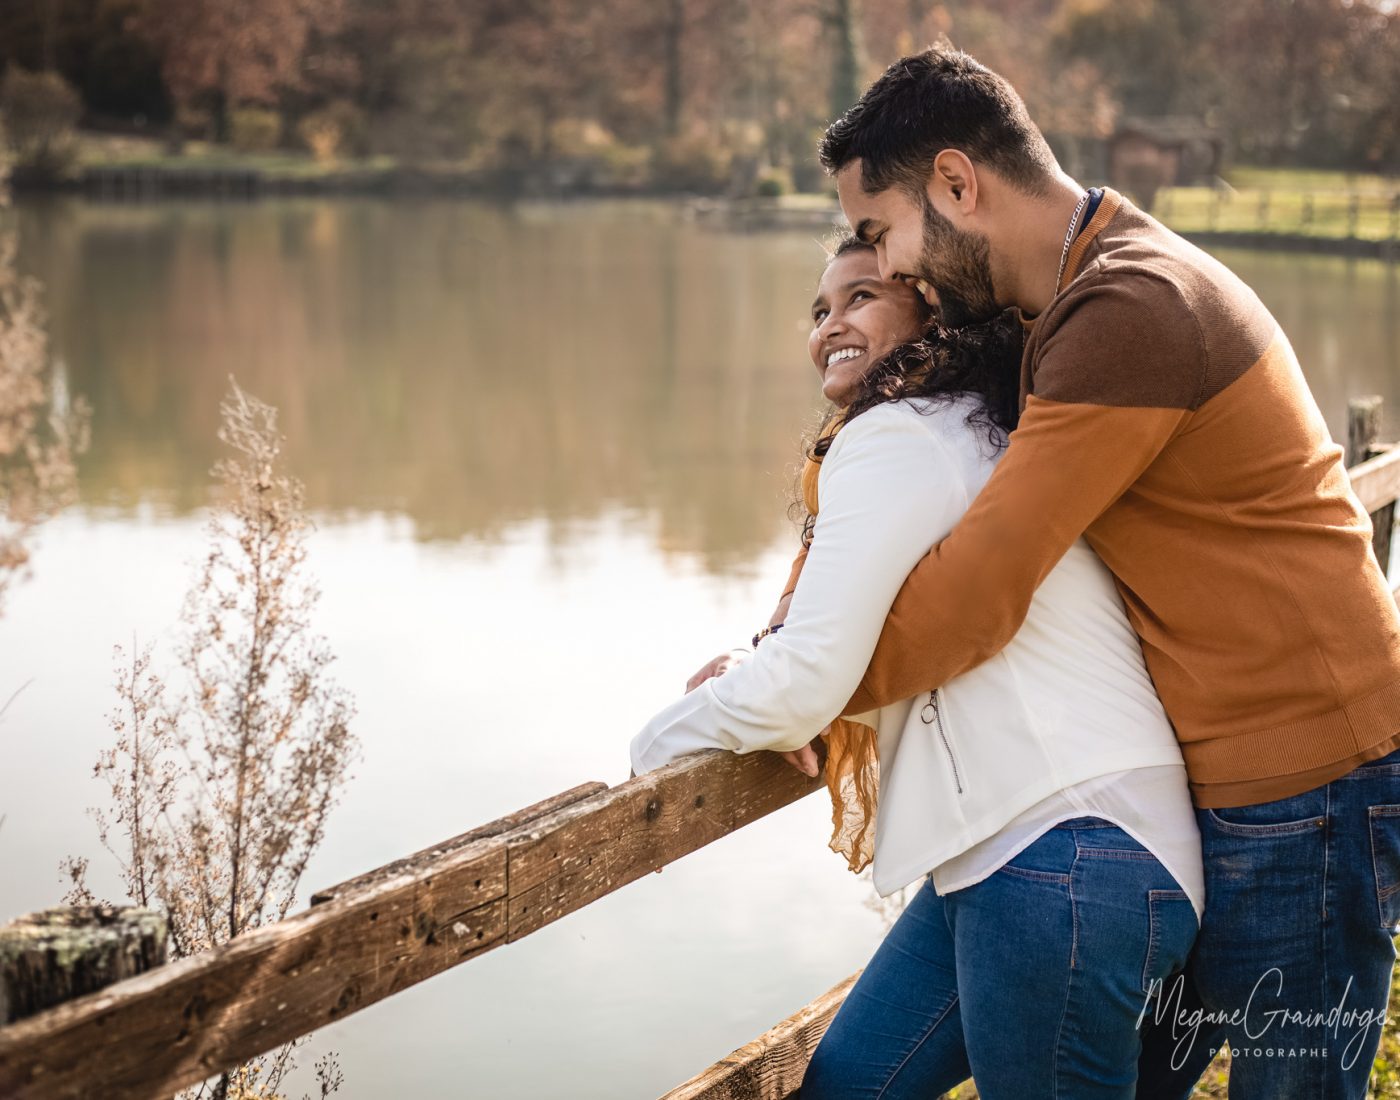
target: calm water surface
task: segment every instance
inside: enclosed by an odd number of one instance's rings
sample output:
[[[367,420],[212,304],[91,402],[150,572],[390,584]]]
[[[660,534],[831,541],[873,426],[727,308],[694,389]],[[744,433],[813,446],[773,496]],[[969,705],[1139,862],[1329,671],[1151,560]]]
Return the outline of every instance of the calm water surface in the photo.
[[[337,653],[336,675],[356,694],[364,756],[304,885],[324,886],[586,780],[625,780],[627,740],[700,663],[765,622],[796,542],[787,514],[800,436],[822,405],[805,349],[806,311],[822,253],[810,234],[740,237],[699,231],[665,206],[638,204],[496,207],[480,204],[302,201],[121,207],[62,201],[18,206],[21,266],[44,283],[53,342],[72,387],[95,405],[93,443],[81,466],[82,502],[42,532],[32,580],[15,590],[0,626],[0,697],[22,688],[0,725],[6,765],[0,773],[0,920],[57,901],[61,856],[91,855],[97,884],[116,894],[115,876],[84,810],[102,799],[90,768],[108,733],[114,643],[167,639],[198,556],[220,398],[229,376],[281,409],[290,466],[305,481],[317,524],[310,561],[323,593],[318,623]],[[302,1062],[336,1049],[347,1079],[341,1096],[644,1097],[664,1092],[861,967],[884,932],[872,889],[826,849],[828,808],[819,794],[528,937],[318,1032]],[[1220,255],[1257,288],[1290,335],[1334,433],[1343,431],[1347,397],[1375,391],[1400,411],[1400,276],[1381,264],[1232,252]]]

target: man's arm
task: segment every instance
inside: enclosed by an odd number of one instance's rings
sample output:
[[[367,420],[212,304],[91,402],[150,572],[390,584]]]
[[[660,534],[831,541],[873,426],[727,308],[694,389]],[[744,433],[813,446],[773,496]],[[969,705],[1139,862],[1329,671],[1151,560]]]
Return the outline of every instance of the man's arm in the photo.
[[[932,689],[992,657],[1012,639],[1025,617],[1036,589],[1077,538],[1139,478],[1190,417],[1190,407],[1200,389],[1205,357],[1194,322],[1171,289],[1152,277],[1119,278],[1083,288],[1056,309],[1055,330],[1042,345],[1034,388],[1005,457],[962,520],[910,573],[890,610],[868,671],[842,713],[859,714]]]

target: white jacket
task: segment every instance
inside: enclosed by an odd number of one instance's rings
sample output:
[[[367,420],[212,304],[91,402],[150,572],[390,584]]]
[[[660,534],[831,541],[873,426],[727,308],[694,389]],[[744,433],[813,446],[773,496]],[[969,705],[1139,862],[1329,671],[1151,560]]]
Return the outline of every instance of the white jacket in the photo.
[[[875,889],[885,896],[993,834],[1046,796],[1092,777],[1129,769],[1181,764],[1181,755],[1110,572],[1081,538],[1045,578],[1016,637],[1000,654],[935,690],[859,717],[878,730],[879,794],[873,865]],[[752,657],[721,677],[710,680],[658,713],[631,742],[632,766],[639,775],[701,748],[792,750],[805,745],[836,717],[854,692],[867,667],[893,599],[913,566],[949,533],[989,478],[999,455],[983,426],[966,424],[971,398],[953,402],[905,401],[876,406],[841,429],[823,462],[818,487],[820,509],[810,550],[782,630],[764,639]],[[1181,799],[1189,798],[1182,772]]]

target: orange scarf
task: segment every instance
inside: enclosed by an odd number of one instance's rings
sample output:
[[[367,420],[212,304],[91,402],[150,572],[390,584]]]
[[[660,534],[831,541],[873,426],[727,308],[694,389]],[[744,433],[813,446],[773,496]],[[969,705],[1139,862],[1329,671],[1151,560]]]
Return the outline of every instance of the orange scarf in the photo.
[[[829,847],[845,857],[852,872],[859,873],[872,861],[878,782],[878,764],[876,732],[872,727],[837,717],[822,734],[828,744],[824,773],[832,804],[833,832]],[[809,457],[804,464],[801,481],[804,503],[810,515],[817,516],[820,460]],[[838,416],[823,429],[822,436],[834,435],[843,422]]]

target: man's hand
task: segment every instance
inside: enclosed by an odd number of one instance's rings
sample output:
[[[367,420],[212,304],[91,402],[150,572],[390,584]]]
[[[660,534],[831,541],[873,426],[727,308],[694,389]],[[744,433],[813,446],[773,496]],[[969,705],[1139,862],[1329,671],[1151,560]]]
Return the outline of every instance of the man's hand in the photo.
[[[715,657],[694,674],[686,683],[686,693],[691,692],[707,680],[721,675],[743,661],[748,655],[748,651],[743,649],[735,649]]]

